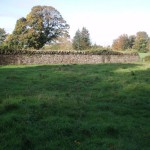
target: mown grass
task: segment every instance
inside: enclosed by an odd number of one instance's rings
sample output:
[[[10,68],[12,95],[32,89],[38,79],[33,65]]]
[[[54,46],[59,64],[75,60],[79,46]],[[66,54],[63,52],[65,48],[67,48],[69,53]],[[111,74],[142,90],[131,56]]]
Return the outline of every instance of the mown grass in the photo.
[[[0,150],[60,150],[92,150],[148,150],[150,146],[150,78],[150,65],[146,64],[100,64],[98,65],[55,65],[33,66],[1,66],[0,69]]]

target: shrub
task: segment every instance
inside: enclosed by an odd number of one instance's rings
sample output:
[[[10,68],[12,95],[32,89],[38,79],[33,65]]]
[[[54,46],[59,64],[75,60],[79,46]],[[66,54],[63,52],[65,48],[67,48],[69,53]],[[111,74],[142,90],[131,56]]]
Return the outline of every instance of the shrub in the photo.
[[[144,59],[145,62],[150,62],[150,54],[148,57],[147,55]]]
[[[15,50],[13,49],[8,47],[8,45],[0,45],[0,54],[6,54],[11,53]]]
[[[53,55],[57,54],[55,55],[68,55],[72,54],[75,55],[73,54],[88,55],[137,55],[139,54],[135,52],[133,53],[125,53],[109,50],[83,50],[79,51],[71,50],[64,50],[66,51],[62,50],[37,50],[39,51],[35,50],[17,50],[6,48],[0,48],[0,54],[3,55],[20,55],[24,54],[29,55],[36,55],[40,54],[45,55],[49,54]]]
[[[122,55],[123,53],[113,51],[107,50],[94,50],[90,51],[92,50],[78,51],[72,51],[74,50],[69,51],[51,50],[47,51],[49,50],[37,50],[39,51],[33,50],[21,50],[5,49],[1,49],[0,52],[0,54],[11,55],[9,54],[13,55],[20,54],[18,55],[25,54],[29,55],[40,54],[44,54],[42,55],[51,54],[56,54],[63,55],[76,54],[91,55],[89,54],[94,55]]]

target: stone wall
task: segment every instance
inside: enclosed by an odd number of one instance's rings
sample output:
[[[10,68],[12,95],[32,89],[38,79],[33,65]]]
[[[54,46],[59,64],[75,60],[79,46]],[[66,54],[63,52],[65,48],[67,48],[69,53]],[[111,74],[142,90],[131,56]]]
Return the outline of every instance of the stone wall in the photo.
[[[65,54],[61,55],[57,54],[36,54],[30,55],[24,54],[8,55],[0,54],[0,65],[17,64],[15,65],[26,64],[64,64],[89,64],[108,63],[129,63],[138,62],[140,59],[138,54],[131,54],[113,55],[95,55],[87,54],[89,55],[79,54]]]

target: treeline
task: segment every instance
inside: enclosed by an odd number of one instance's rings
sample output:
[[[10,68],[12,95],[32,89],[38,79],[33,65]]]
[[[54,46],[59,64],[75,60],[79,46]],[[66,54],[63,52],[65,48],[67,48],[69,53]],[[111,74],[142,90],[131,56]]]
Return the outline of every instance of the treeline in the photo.
[[[84,27],[80,30],[78,29],[75,34],[72,41],[71,39],[70,41],[69,31],[68,33],[69,27],[69,26],[58,11],[54,8],[50,6],[36,6],[32,8],[30,13],[25,17],[18,19],[16,23],[15,28],[12,33],[13,34],[6,34],[5,30],[1,28],[0,29],[0,49],[9,50],[13,50],[13,49],[17,50],[28,49],[34,49],[38,50],[40,49],[63,50],[102,50],[102,49],[123,51],[132,49],[136,50],[140,52],[146,52],[150,51],[150,39],[147,33],[145,32],[139,32],[135,35],[128,36],[127,34],[120,35],[117,39],[114,40],[112,46],[106,47],[101,46],[96,44],[92,44],[89,31]]]
[[[113,41],[112,48],[114,50],[122,50],[124,51],[130,49],[134,49],[140,52],[146,52],[150,51],[150,38],[146,32],[142,31],[143,32],[138,32],[136,33],[138,34],[129,36],[126,34],[120,35],[118,38]]]

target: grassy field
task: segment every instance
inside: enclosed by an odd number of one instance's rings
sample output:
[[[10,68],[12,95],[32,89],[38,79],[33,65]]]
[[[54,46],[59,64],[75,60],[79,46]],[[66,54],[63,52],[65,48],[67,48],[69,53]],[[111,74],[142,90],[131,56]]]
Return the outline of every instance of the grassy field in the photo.
[[[146,64],[100,64],[96,65],[55,65],[33,66],[0,66],[0,150],[73,150],[149,150],[150,146],[150,65]]]
[[[147,56],[150,56],[150,52],[148,53],[139,53],[140,58],[142,62],[144,62],[144,58]]]

